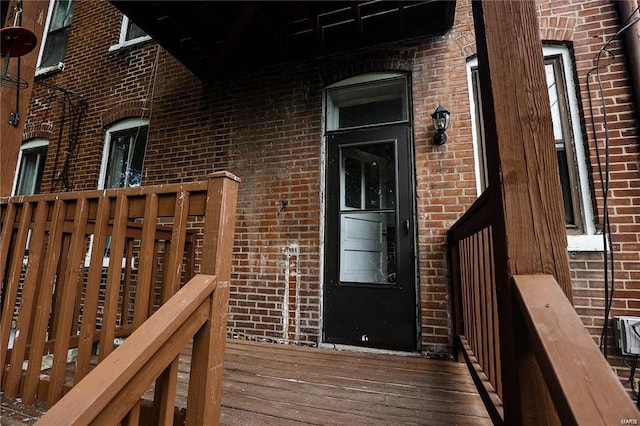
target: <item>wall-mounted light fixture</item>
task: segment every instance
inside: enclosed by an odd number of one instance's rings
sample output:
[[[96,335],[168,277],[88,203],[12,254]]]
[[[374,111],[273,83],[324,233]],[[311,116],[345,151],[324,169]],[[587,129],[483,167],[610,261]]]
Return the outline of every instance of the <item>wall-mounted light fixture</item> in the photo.
[[[431,115],[436,132],[434,135],[434,144],[438,145],[442,145],[446,143],[448,138],[446,131],[448,129],[450,122],[450,112],[443,107],[440,103],[437,108],[432,115]]]

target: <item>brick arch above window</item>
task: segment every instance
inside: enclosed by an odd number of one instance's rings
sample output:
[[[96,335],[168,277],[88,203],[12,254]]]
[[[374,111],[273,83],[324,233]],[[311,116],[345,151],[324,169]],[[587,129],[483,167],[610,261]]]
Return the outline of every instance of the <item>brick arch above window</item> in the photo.
[[[43,122],[39,123],[30,123],[26,124],[23,133],[23,141],[27,141],[33,139],[46,139],[48,140],[52,139],[53,131],[53,126],[54,126],[52,122]]]
[[[329,86],[337,82],[356,76],[373,72],[392,71],[412,71],[417,51],[417,47],[391,47],[387,48],[365,50],[348,55],[332,57],[323,59],[318,65],[318,71],[324,85]]]
[[[138,118],[142,119],[148,117],[150,112],[146,102],[142,100],[130,100],[118,104],[102,112],[101,117],[101,124],[104,129],[111,126],[122,120],[133,118]]]
[[[459,32],[451,37],[452,42],[458,45],[458,51],[460,52],[460,56],[466,58],[476,55],[477,52],[474,34],[471,32]]]
[[[553,16],[549,17],[543,17],[539,18],[539,31],[541,40],[552,40],[557,42],[564,41],[573,41],[574,35],[574,29],[577,24],[577,18],[565,16]]]
[[[554,16],[550,17],[539,17],[539,32],[541,40],[559,42],[573,41],[574,35],[574,29],[577,24],[577,18],[564,16]],[[462,57],[468,58],[477,54],[477,52],[474,33],[461,32],[452,36],[452,41],[458,45]]]

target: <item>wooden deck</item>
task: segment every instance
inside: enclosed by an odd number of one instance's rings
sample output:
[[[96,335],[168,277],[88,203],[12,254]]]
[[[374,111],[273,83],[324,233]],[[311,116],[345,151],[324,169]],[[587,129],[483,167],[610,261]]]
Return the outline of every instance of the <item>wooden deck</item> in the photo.
[[[465,364],[406,356],[385,355],[270,344],[236,340],[228,340],[226,348],[221,425],[294,425],[298,424],[333,425],[417,425],[492,424],[476,390]],[[8,423],[10,409],[16,411],[16,405],[8,406],[5,400],[0,424],[6,425],[34,423],[27,417],[23,423],[14,421],[20,416],[13,414],[14,423]],[[179,370],[179,390],[186,388],[189,366],[187,362],[181,362]],[[175,404],[184,407],[185,399],[179,395]],[[191,350],[186,348],[185,355]],[[29,415],[35,417],[32,410]]]

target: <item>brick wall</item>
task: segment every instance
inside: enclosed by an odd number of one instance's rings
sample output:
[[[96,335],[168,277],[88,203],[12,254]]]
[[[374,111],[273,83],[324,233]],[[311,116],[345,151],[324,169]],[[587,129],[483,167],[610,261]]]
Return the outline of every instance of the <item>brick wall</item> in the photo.
[[[128,116],[151,118],[143,176],[145,185],[200,179],[212,171],[225,169],[241,176],[229,322],[231,333],[258,338],[316,345],[320,338],[323,142],[322,137],[323,87],[343,78],[374,70],[404,70],[411,71],[416,182],[421,349],[433,355],[450,355],[453,341],[448,268],[445,252],[445,233],[476,198],[472,136],[465,62],[475,51],[470,2],[458,0],[454,27],[446,36],[389,45],[319,59],[279,65],[252,72],[240,72],[205,85],[153,42],[109,52],[108,47],[117,42],[122,16],[107,2],[77,2],[64,71],[41,79],[77,92],[88,100],[88,108],[69,172],[70,190],[96,188],[106,127]],[[613,42],[610,50],[616,55],[613,64],[602,70],[610,132],[612,178],[609,204],[616,260],[617,299],[613,315],[637,315],[640,304],[640,212],[640,183],[637,127],[620,42]],[[615,29],[618,20],[610,1],[539,1],[541,36],[545,40],[567,42],[574,51],[587,144],[589,148],[598,218],[603,204],[596,171],[596,143],[602,145],[603,106],[597,99],[591,114],[586,89],[586,73],[594,65],[593,56]],[[601,253],[571,253],[576,308],[597,341],[602,323],[603,283]],[[52,136],[42,189],[50,188],[55,154],[64,155],[67,131],[63,129],[62,145],[58,143],[61,106],[48,100],[52,90],[36,85],[28,119],[31,130],[43,123],[54,123],[44,129]],[[448,144],[434,147],[430,115],[440,102],[452,112]],[[598,141],[588,133],[592,120],[596,122]],[[613,357],[612,364],[617,367],[621,359]]]

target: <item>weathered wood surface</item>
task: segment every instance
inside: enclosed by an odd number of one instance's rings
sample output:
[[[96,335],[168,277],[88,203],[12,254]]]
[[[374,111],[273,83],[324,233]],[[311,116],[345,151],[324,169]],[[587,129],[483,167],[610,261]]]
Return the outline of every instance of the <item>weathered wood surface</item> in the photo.
[[[23,142],[24,126],[26,119],[34,83],[36,65],[44,28],[45,21],[42,17],[47,15],[47,10],[49,6],[49,1],[45,0],[22,1],[22,24],[18,24],[33,31],[36,36],[38,43],[32,51],[20,58],[20,78],[27,82],[28,86],[19,91],[7,84],[0,85],[0,111],[2,111],[2,124],[0,128],[0,150],[2,154],[0,158],[0,196],[7,196],[11,194],[21,143]],[[14,58],[9,61],[8,73],[15,77],[18,69],[18,58]],[[20,119],[17,126],[8,125],[7,119],[10,112],[18,112]],[[18,3],[12,0],[9,4],[10,9],[7,18],[7,27],[14,24],[13,8]],[[19,102],[19,112],[16,108],[16,102]],[[6,58],[3,58],[2,64],[4,67]],[[15,100],[18,95],[20,100]],[[7,42],[3,39],[2,44]]]
[[[523,315],[527,333],[542,374],[548,387],[562,424],[598,424],[607,425],[620,424],[625,420],[637,422],[640,414],[610,366],[599,350],[577,314],[553,277],[548,275],[536,275],[532,276],[517,276],[513,278],[518,304]]]
[[[298,424],[335,425],[442,425],[462,424],[490,425],[491,422],[465,365],[443,360],[433,360],[416,357],[360,353],[233,340],[226,341],[221,417],[221,425],[294,425]],[[176,403],[180,408],[186,405],[186,389],[189,378],[189,360],[191,349],[189,344],[180,354]],[[151,390],[145,398],[153,399]]]
[[[136,403],[139,397],[172,360],[179,354],[181,349],[210,316],[210,306],[209,299],[215,287],[215,277],[206,275],[197,275],[157,311],[151,318],[144,322],[118,350],[100,362],[93,371],[71,389],[41,420],[42,425],[65,424],[81,425],[90,424],[110,424],[123,418]]]
[[[494,220],[492,227],[497,303],[500,322],[500,355],[505,424],[560,424],[554,405],[532,351],[531,344],[520,331],[523,325],[514,300],[511,279],[513,275],[552,274],[568,299],[572,299],[566,236],[552,125],[535,0],[497,1],[473,1],[473,12],[485,130],[489,185],[488,189]]]
[[[359,424],[378,425],[411,425],[492,424],[464,364],[416,357],[361,353],[253,342],[241,340],[228,340],[226,345],[221,415],[221,425],[306,424],[331,425]],[[177,406],[182,408],[186,406],[185,392],[188,380],[190,347],[183,349],[179,366]]]
[[[196,267],[196,246],[201,244],[201,271],[208,270],[212,276],[219,267],[225,274],[221,294],[223,305],[227,299],[230,266],[220,267],[222,262],[231,263],[231,258],[238,178],[224,171],[209,175],[206,181],[177,184],[0,198],[0,276],[4,284],[0,292],[0,301],[4,314],[0,317],[0,384],[6,398],[20,397],[27,403],[44,399],[40,362],[29,362],[25,374],[23,368],[24,361],[41,359],[53,353],[53,365],[46,386],[46,401],[51,406],[65,393],[68,350],[77,349],[76,383],[88,374],[92,354],[97,346],[99,360],[105,359],[113,349],[114,338],[128,334],[136,328],[179,288],[180,284],[192,277]],[[220,374],[203,366],[203,374],[219,380]],[[218,324],[226,330],[226,304]],[[218,346],[224,346],[224,337],[211,340]]]

